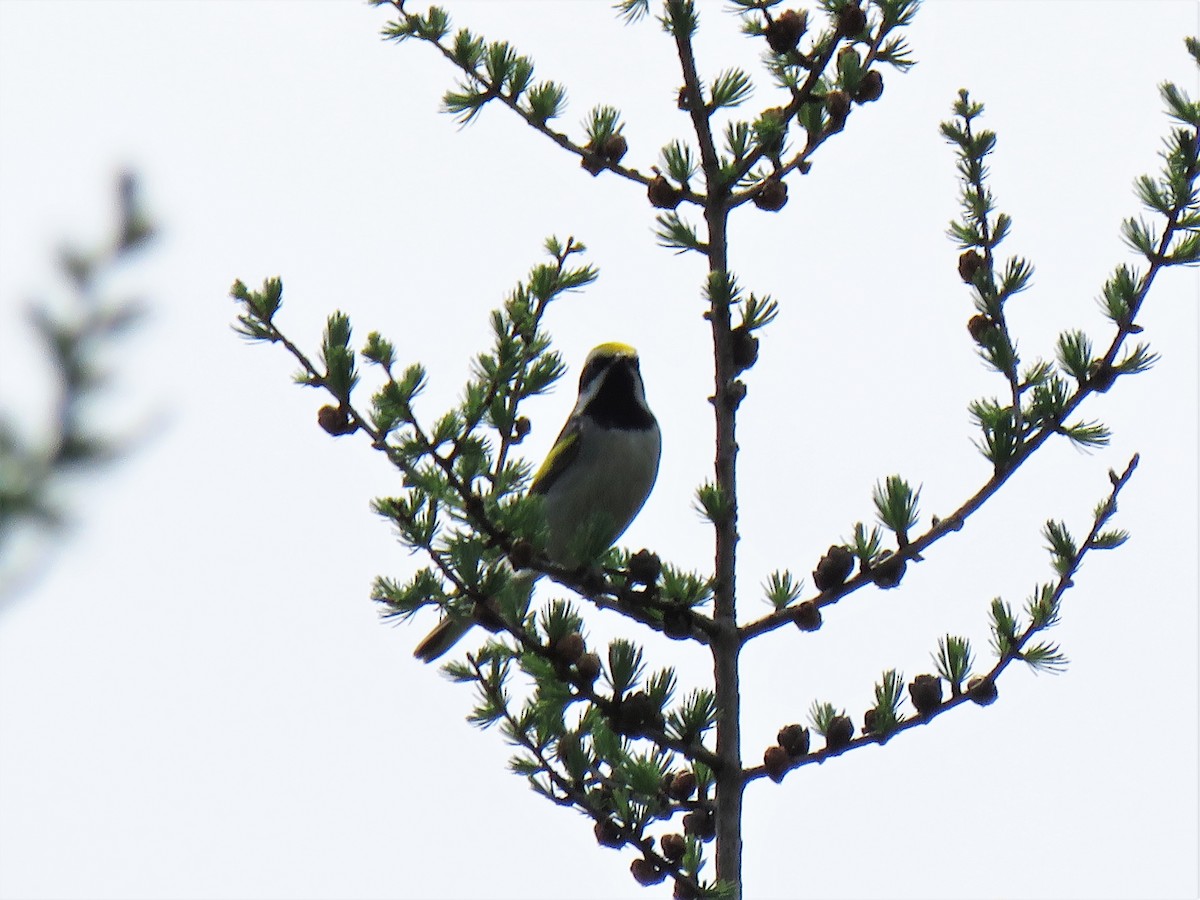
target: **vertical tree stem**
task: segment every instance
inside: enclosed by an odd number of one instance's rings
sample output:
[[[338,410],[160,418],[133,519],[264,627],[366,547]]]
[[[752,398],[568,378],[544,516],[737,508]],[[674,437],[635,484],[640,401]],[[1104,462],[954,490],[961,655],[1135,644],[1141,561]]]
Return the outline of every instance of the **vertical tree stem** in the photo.
[[[716,750],[722,766],[716,777],[717,795],[717,877],[736,886],[735,898],[741,898],[742,820],[743,775],[740,752],[740,702],[739,669],[740,640],[737,632],[735,583],[737,534],[736,435],[736,411],[740,396],[736,390],[730,338],[731,325],[728,295],[716,290],[710,312],[714,343],[715,377],[713,401],[716,429],[715,475],[717,484],[728,503],[729,515],[715,525],[714,619],[717,630],[711,645],[714,658],[714,687],[717,707]],[[710,200],[708,210],[710,274],[727,277],[726,226],[728,212],[722,199]]]
[[[745,784],[740,753],[739,637],[737,632],[735,584],[737,529],[736,454],[736,410],[741,395],[736,391],[731,342],[731,317],[727,293],[712,284],[709,317],[713,335],[714,357],[715,480],[728,505],[729,515],[715,524],[714,637],[711,644],[714,660],[714,689],[717,709],[716,753],[721,763],[716,773],[716,877],[732,886],[734,900],[742,898],[742,801]],[[727,278],[727,231],[729,187],[722,175],[711,129],[710,112],[705,106],[689,34],[677,33],[675,37],[684,83],[684,92],[698,142],[706,186],[705,214],[710,278]]]

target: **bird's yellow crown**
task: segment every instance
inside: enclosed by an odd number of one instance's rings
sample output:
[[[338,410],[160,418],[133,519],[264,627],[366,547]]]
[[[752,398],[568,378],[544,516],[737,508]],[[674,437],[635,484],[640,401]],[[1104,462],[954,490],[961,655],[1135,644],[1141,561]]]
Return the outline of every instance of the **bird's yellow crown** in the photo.
[[[637,358],[638,354],[636,349],[630,345],[618,342],[607,342],[594,347],[588,355],[587,360],[589,361],[598,357],[606,356],[617,357],[628,357]]]

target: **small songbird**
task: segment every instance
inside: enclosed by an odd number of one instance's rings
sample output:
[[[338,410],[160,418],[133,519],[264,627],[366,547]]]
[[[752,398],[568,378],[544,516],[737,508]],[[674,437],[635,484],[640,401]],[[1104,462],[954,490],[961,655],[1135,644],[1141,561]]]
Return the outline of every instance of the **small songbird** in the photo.
[[[636,349],[622,343],[604,343],[594,348],[587,357],[580,377],[577,403],[547,457],[535,475],[529,492],[543,497],[543,510],[548,530],[546,554],[550,561],[570,568],[586,562],[575,557],[573,549],[581,532],[604,538],[609,547],[624,533],[644,504],[656,480],[661,450],[661,435],[658,423],[647,404]],[[427,663],[441,657],[476,624],[470,616],[446,616],[415,649],[414,655]]]

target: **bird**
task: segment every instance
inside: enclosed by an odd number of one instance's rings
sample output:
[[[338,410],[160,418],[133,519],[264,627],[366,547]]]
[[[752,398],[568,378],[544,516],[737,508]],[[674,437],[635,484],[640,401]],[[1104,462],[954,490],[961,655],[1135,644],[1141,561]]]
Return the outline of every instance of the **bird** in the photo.
[[[594,538],[608,548],[617,541],[640,512],[656,481],[661,453],[661,429],[647,402],[636,349],[624,343],[605,342],[590,350],[580,374],[577,402],[547,457],[535,474],[529,492],[541,497],[547,530],[546,557],[555,564],[573,569],[588,561],[579,557],[580,543]],[[413,655],[426,663],[436,660],[451,649],[477,623],[468,615],[447,615],[417,646]],[[530,587],[539,575],[530,575]]]

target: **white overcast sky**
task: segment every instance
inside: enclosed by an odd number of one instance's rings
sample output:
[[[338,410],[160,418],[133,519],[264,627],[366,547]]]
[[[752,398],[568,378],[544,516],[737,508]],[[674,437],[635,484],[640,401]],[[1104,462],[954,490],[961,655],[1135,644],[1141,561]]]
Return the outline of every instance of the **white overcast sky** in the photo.
[[[321,396],[289,384],[294,365],[276,348],[248,346],[231,332],[230,282],[283,276],[282,328],[311,350],[328,311],[346,309],[360,338],[377,328],[432,373],[423,413],[433,416],[457,396],[471,355],[487,344],[487,312],[536,261],[545,235],[576,235],[603,273],[599,284],[552,309],[547,323],[572,370],[557,392],[529,404],[531,459],[544,453],[570,407],[580,359],[601,339],[639,346],[650,400],[666,432],[660,482],[625,542],[695,568],[711,561],[710,533],[692,510],[692,492],[711,472],[708,339],[699,298],[702,262],[655,248],[644,192],[608,173],[592,180],[575,161],[498,107],[465,131],[435,110],[454,75],[429,47],[381,42],[385,11],[350,2],[0,3],[0,403],[35,428],[49,376],[21,318],[27,300],[61,295],[53,248],[105,234],[117,168],[135,168],[162,236],[111,288],[145,297],[151,316],[110,360],[117,372],[100,413],[109,429],[147,434],[124,461],[73,492],[74,523],[45,572],[0,611],[0,895],[7,898],[651,897],[628,876],[630,855],[596,847],[587,820],[539,799],[506,770],[502,738],[464,723],[472,697],[409,655],[433,614],[404,629],[381,626],[367,593],[375,574],[405,575],[415,565],[367,503],[400,487],[395,473],[358,438],[329,439],[314,423]],[[936,546],[895,593],[859,592],[829,611],[818,634],[779,630],[743,653],[748,763],[818,698],[862,716],[881,670],[925,673],[940,634],[967,634],[987,664],[986,608],[994,595],[1018,605],[1050,571],[1038,527],[1053,516],[1082,532],[1114,469],[1143,454],[1116,523],[1134,534],[1122,550],[1089,558],[1054,633],[1073,663],[1059,678],[1011,667],[991,708],[966,707],[895,740],[749,788],[746,804],[747,897],[1193,897],[1197,890],[1197,279],[1194,270],[1164,274],[1141,318],[1161,364],[1086,406],[1116,431],[1111,448],[1085,455],[1060,442],[1042,452],[959,534]],[[1010,307],[1024,357],[1047,356],[1060,329],[1083,326],[1104,346],[1112,335],[1093,301],[1115,264],[1134,261],[1117,236],[1120,219],[1138,212],[1131,179],[1156,168],[1166,120],[1156,90],[1164,78],[1197,90],[1182,38],[1200,31],[1194,2],[963,2],[929,2],[908,35],[920,64],[905,77],[886,69],[883,101],[858,109],[775,216],[746,207],[733,216],[731,261],[746,287],[781,300],[743,404],[741,602],[745,619],[764,611],[757,584],[779,566],[807,575],[824,549],[871,515],[870,486],[893,472],[923,485],[922,515],[950,511],[988,477],[971,440],[966,403],[1002,387],[978,362],[965,328],[971,310],[944,227],[957,211],[952,153],[936,132],[960,86],[971,88],[1000,136],[991,185],[1016,224],[1006,248],[1038,266],[1033,288]],[[448,2],[456,22],[512,42],[570,90],[569,131],[600,101],[624,110],[630,165],[647,170],[666,140],[687,135],[670,41],[653,22],[623,28],[604,2]],[[755,64],[759,50],[717,2],[701,3],[700,71]],[[703,654],[599,617],[592,636],[645,635],[648,654],[678,662],[684,689],[709,677]],[[747,112],[778,103],[764,85]]]

